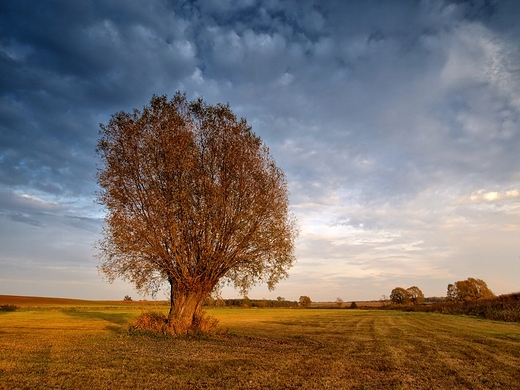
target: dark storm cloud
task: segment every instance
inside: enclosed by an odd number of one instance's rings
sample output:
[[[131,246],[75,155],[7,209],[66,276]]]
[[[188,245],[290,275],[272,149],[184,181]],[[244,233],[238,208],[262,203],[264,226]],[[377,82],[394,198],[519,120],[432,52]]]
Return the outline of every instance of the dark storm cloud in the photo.
[[[183,29],[187,22],[178,19],[160,4],[141,7],[129,5],[123,7],[123,3],[87,3],[55,2],[35,4],[31,2],[3,2],[1,6],[1,72],[0,88],[2,103],[0,128],[2,153],[0,179],[4,184],[36,187],[43,192],[59,195],[67,194],[82,195],[92,192],[93,158],[98,120],[105,121],[110,113],[137,103],[140,107],[144,103],[143,96],[164,92],[162,88],[192,71],[193,57],[190,43],[183,38]],[[163,23],[157,23],[156,14],[164,15]]]

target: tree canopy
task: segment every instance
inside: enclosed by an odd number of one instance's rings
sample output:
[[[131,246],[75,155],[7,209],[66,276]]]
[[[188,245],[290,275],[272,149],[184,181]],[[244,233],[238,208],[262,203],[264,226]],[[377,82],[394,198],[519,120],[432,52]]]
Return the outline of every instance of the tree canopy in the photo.
[[[416,286],[412,286],[407,289],[408,297],[411,303],[415,305],[419,305],[423,303],[424,299],[424,295],[422,291]]]
[[[390,295],[390,299],[393,304],[409,304],[411,303],[415,305],[419,305],[423,303],[424,299],[424,295],[422,291],[416,286],[412,286],[406,289],[401,287],[397,287],[392,290]]]
[[[171,100],[164,96],[153,96],[149,104],[140,111],[135,109],[130,113],[122,111],[113,115],[107,125],[101,124],[97,152],[101,162],[96,176],[101,189],[96,198],[106,209],[103,237],[99,244],[100,270],[111,280],[122,278],[133,283],[140,292],[155,294],[165,282],[169,287],[171,306],[168,321],[177,333],[185,333],[197,323],[205,299],[217,285],[227,282],[244,293],[255,284],[264,283],[271,289],[285,276],[294,262],[294,243],[297,233],[295,221],[289,209],[288,186],[284,173],[276,165],[267,147],[243,119],[238,120],[227,104],[209,105],[201,99],[188,101],[185,94],[177,92]]]
[[[469,278],[466,280],[458,281],[453,284],[449,284],[447,288],[447,301],[468,301],[489,298],[495,297],[495,294],[488,288],[486,283],[481,279]]]
[[[309,307],[312,303],[312,302],[309,296],[300,296],[299,299],[299,305],[303,307]]]
[[[408,304],[410,301],[409,295],[407,290],[401,287],[396,287],[391,291],[390,298],[391,302],[395,304]]]

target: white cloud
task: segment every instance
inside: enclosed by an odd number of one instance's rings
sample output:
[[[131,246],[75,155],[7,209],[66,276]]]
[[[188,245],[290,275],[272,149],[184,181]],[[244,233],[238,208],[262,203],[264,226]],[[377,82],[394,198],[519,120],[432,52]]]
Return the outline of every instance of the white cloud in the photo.
[[[469,196],[469,200],[474,203],[491,202],[505,201],[509,200],[510,201],[515,199],[520,200],[520,191],[516,189],[509,190],[500,192],[501,191],[487,191],[483,189],[474,192]]]

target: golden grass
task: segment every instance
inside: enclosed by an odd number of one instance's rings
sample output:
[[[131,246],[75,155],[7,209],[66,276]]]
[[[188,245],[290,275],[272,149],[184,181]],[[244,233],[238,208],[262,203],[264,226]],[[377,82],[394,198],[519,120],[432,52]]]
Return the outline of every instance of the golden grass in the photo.
[[[128,331],[129,322],[140,314],[139,308],[124,307],[24,310],[0,313],[0,388],[76,388],[109,389],[113,388],[196,389],[405,389],[518,388],[520,381],[520,325],[431,313],[412,313],[358,310],[242,309],[215,308],[208,311],[228,332],[224,335],[173,339],[130,335]]]

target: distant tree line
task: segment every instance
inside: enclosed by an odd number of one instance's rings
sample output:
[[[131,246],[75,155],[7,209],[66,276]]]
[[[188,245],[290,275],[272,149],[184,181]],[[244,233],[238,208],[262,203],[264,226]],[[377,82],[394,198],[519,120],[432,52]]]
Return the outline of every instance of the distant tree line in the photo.
[[[495,298],[495,294],[488,288],[486,283],[481,279],[470,278],[450,284],[447,286],[447,294],[445,298],[437,297],[425,298],[423,293],[416,285],[405,289],[401,287],[396,287],[391,291],[390,298],[391,303],[397,305],[419,305],[425,302],[456,302],[473,301],[481,299]]]
[[[294,308],[300,306],[298,301],[290,301],[283,299],[270,300],[266,299],[250,299],[247,297],[235,299],[227,299],[208,297],[203,305],[210,307],[231,307],[254,308]]]
[[[482,279],[469,278],[465,280],[458,281],[448,285],[446,297],[435,297],[425,298],[422,302],[429,302],[429,305],[421,305],[416,302],[422,301],[416,299],[414,305],[410,292],[410,288],[406,290],[399,287],[394,288],[390,296],[391,306],[386,305],[382,308],[389,309],[395,309],[409,311],[434,312],[446,314],[465,315],[499,321],[516,322],[520,322],[520,292],[496,296]],[[412,291],[419,292],[414,289]]]
[[[445,314],[465,315],[498,321],[513,322],[520,322],[520,293],[513,293],[496,296],[472,300],[454,301],[447,301],[443,303],[438,303],[431,305],[433,311]]]

